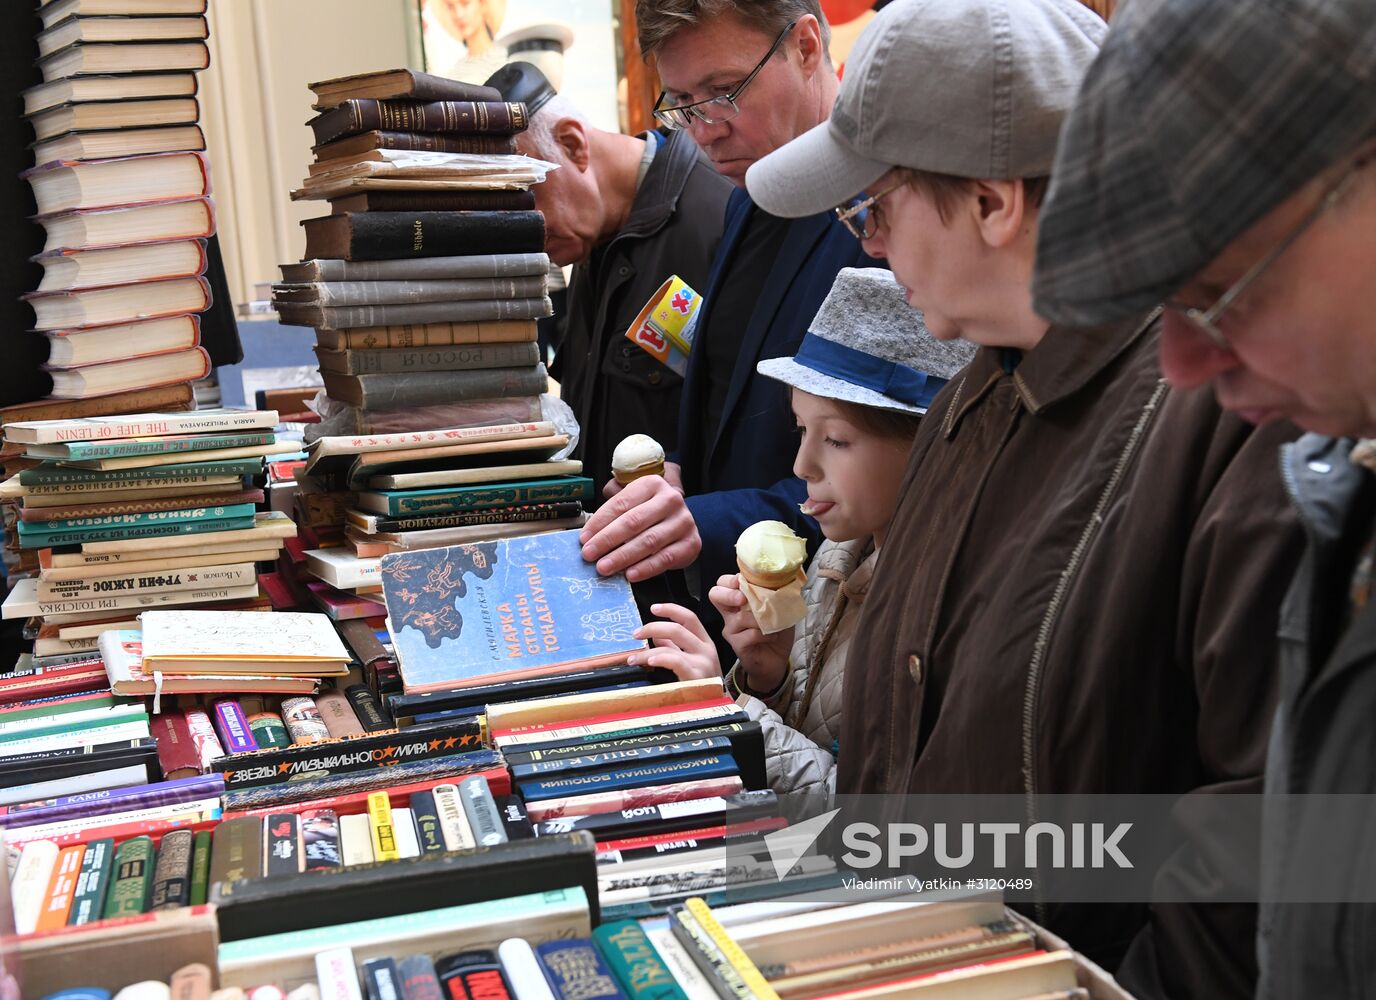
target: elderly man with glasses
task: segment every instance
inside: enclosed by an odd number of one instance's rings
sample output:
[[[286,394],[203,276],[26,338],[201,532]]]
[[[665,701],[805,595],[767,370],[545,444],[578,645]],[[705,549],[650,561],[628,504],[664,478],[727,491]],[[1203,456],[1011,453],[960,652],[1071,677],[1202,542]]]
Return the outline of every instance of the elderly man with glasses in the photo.
[[[1218,3],[1213,0],[1135,0],[1121,15],[1066,126],[1040,234],[1034,293],[1042,314],[1078,323],[1110,322],[1161,299],[1168,303],[1160,346],[1161,367],[1178,392],[1214,392],[1220,405],[1259,425],[1288,418],[1310,433],[1283,449],[1279,462],[1292,503],[1307,529],[1308,547],[1278,619],[1264,603],[1254,609],[1255,626],[1278,650],[1282,687],[1267,759],[1259,947],[1260,998],[1371,996],[1376,979],[1376,868],[1371,861],[1376,818],[1376,504],[1376,109],[1376,6],[1369,0],[1278,0]]]
[[[828,54],[829,30],[817,0],[638,0],[636,13],[642,51],[655,59],[665,89],[654,112],[664,127],[687,130],[721,173],[740,187],[728,204],[725,231],[709,278],[679,415],[679,450],[665,476],[635,481],[602,506],[584,530],[584,555],[606,574],[625,570],[632,581],[693,566],[696,593],[703,597],[721,574],[735,572],[734,542],[743,528],[765,518],[786,522],[815,542],[819,531],[798,512],[807,490],[792,472],[794,423],[785,392],[755,373],[759,360],[792,355],[841,268],[872,265],[854,236],[827,211],[797,220],[779,218],[757,208],[743,189],[745,172],[754,162],[827,118],[839,84]]]
[[[1052,183],[1059,130],[1109,29],[1076,0],[895,0],[876,17],[851,51],[834,113],[826,123],[753,166],[746,179],[757,204],[781,214],[804,214],[831,205],[887,260],[932,334],[979,344],[973,363],[936,398],[918,430],[899,503],[866,598],[848,660],[836,791],[918,796],[989,792],[1023,798],[1029,824],[1047,816],[1049,795],[1158,795],[1182,798],[1180,849],[1155,874],[1156,899],[1091,905],[1048,892],[1034,908],[1047,925],[1109,968],[1138,997],[1250,998],[1257,972],[1252,947],[1257,908],[1237,902],[1233,879],[1248,868],[1245,853],[1224,857],[1188,806],[1221,801],[1223,792],[1259,791],[1277,678],[1269,629],[1303,540],[1285,499],[1274,449],[1296,432],[1282,422],[1260,429],[1222,411],[1210,394],[1165,385],[1156,362],[1162,327],[1157,301],[1144,300],[1102,325],[1055,324],[1035,309],[1030,286],[1043,197]],[[1119,164],[1121,203],[1136,209],[1135,172],[1183,147],[1165,142]],[[1106,226],[1103,257],[1078,261],[1088,276],[1112,259],[1115,233]],[[1129,215],[1149,231],[1161,212]],[[1143,83],[1128,90],[1129,100],[1156,90]],[[1211,176],[1211,190],[1227,189],[1226,177]]]

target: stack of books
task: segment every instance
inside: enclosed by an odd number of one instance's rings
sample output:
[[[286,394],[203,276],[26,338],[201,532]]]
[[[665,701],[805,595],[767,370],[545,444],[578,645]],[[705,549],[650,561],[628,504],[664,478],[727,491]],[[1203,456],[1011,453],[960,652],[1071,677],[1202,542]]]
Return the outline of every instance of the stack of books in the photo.
[[[227,601],[261,603],[254,563],[275,557],[284,539],[296,533],[286,515],[256,513],[263,492],[245,486],[245,478],[262,472],[263,456],[296,447],[274,441],[275,412],[226,410],[12,423],[5,427],[5,442],[21,446],[32,465],[0,485],[0,495],[17,507],[16,545],[38,553],[38,576],[16,581],[3,607],[4,618],[34,617],[59,628],[58,641],[75,640],[78,634],[61,635],[61,626],[94,624],[115,627],[148,607],[175,607]],[[92,647],[100,629],[82,631],[80,638],[89,645],[69,648],[70,655]]]
[[[547,164],[516,154],[513,136],[526,127],[525,105],[503,103],[498,91],[404,70],[314,83],[316,158],[305,185],[292,197],[329,200],[331,214],[306,221],[306,260],[282,266],[282,282],[274,286],[273,301],[283,323],[315,327],[322,380],[331,403],[321,434],[383,433],[537,419],[547,379],[536,344],[535,319],[552,314],[547,292],[544,218],[534,207],[530,186],[543,180]]]
[[[35,167],[26,172],[48,240],[37,259],[45,271],[40,285],[27,298],[35,313],[35,328],[47,335],[53,398],[82,399],[188,382],[210,373],[209,355],[201,348],[198,315],[211,304],[204,240],[215,232],[204,134],[198,125],[197,72],[209,64],[204,0],[171,5],[179,14],[145,14],[147,3],[51,0],[38,8],[44,26],[38,37],[43,83],[24,93],[25,113],[35,132]]]
[[[550,422],[535,422],[387,435],[319,438],[311,444],[303,481],[313,484],[306,496],[343,496],[346,506],[330,511],[342,531],[341,544],[304,551],[306,569],[332,590],[315,592],[324,609],[336,617],[368,617],[384,613],[379,597],[371,612],[367,608],[350,610],[340,591],[361,595],[378,594],[382,584],[381,557],[389,553],[421,550],[578,527],[584,522],[584,503],[591,499],[593,482],[582,473],[582,462],[554,457],[567,449],[570,439]]]

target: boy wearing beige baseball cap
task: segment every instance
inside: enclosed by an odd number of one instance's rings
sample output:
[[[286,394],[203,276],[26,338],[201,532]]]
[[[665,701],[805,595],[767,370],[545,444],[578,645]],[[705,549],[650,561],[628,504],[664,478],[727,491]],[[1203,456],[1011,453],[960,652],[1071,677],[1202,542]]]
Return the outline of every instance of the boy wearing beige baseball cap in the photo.
[[[898,0],[881,11],[852,50],[832,119],[752,166],[746,184],[762,208],[786,216],[834,204],[875,256],[885,256],[935,337],[968,339],[981,347],[970,367],[935,399],[918,433],[902,495],[857,629],[841,722],[849,750],[840,760],[837,792],[1021,794],[1036,822],[1040,795],[1259,790],[1275,687],[1272,644],[1256,622],[1274,619],[1301,540],[1275,467],[1275,447],[1295,432],[1284,424],[1254,430],[1201,393],[1177,393],[1161,382],[1155,356],[1160,324],[1151,310],[1095,329],[1053,325],[1035,312],[1030,291],[1038,216],[1061,126],[1107,30],[1102,20],[1074,0]],[[1108,965],[1139,996],[1248,997],[1254,982],[1254,907],[1214,902],[1229,888],[1198,835],[1156,880],[1180,904],[1084,906],[1048,902],[1037,914],[1081,949]]]

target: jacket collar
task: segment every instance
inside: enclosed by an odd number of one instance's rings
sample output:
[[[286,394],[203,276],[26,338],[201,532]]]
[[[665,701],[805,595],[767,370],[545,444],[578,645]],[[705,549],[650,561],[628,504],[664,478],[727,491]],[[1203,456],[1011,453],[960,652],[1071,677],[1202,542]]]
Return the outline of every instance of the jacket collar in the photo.
[[[625,238],[643,238],[653,235],[669,222],[689,177],[700,156],[699,149],[686,131],[678,131],[661,141],[645,177],[637,190],[629,216],[614,240]]]
[[[1313,542],[1321,545],[1334,543],[1343,536],[1349,512],[1368,475],[1366,470],[1351,461],[1349,457],[1355,442],[1351,439],[1307,434],[1281,447],[1281,471],[1286,490]]]
[[[1090,328],[1052,326],[1038,345],[1024,354],[1010,376],[1023,406],[1033,414],[1038,414],[1080,391],[1142,337],[1150,334],[1158,324],[1161,311],[1157,310],[1145,318]],[[981,348],[960,379],[950,408],[943,422],[947,436],[953,433],[956,425],[1007,373],[1004,366],[1005,351],[995,348]]]

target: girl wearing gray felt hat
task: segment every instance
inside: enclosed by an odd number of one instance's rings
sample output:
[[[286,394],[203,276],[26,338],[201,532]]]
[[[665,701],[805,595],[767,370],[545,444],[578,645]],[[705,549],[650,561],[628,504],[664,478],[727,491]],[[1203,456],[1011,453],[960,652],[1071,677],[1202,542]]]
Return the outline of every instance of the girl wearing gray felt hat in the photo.
[[[942,386],[968,363],[975,349],[965,342],[942,342],[933,338],[889,271],[877,269],[843,269],[794,357],[761,361],[758,372],[789,385],[800,438],[793,471],[807,484],[808,498],[800,509],[817,521],[827,539],[809,565],[803,590],[804,618],[796,625],[766,632],[754,614],[737,575],[722,576],[708,596],[724,619],[723,635],[739,658],[726,677],[728,688],[766,731],[768,783],[779,795],[795,799],[829,799],[835,790],[835,760],[846,744],[839,726],[846,661],[861,609],[898,497],[918,421]],[[665,620],[649,623],[636,633],[655,645],[632,655],[631,662],[671,669],[682,680],[719,676],[722,669],[713,643],[692,610],[676,605],[656,605],[654,611]]]

